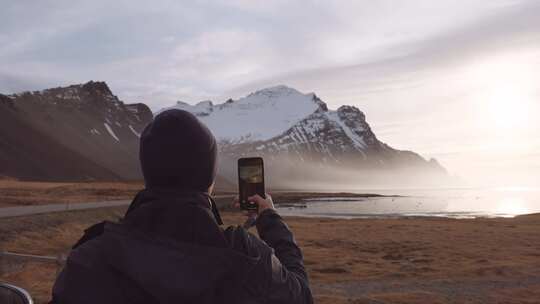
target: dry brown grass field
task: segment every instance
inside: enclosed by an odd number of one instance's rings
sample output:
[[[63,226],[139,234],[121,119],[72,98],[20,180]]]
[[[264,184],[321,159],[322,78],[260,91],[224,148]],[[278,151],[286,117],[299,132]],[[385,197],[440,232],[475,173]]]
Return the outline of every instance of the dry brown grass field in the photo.
[[[72,203],[80,203],[115,200],[124,200],[133,198],[138,191],[144,188],[144,182],[67,182],[63,183],[49,182],[33,182],[19,181],[11,179],[2,179],[0,176],[0,207],[8,207],[38,205]],[[285,203],[293,202],[304,197],[327,197],[329,193],[297,192],[275,191],[272,193],[275,200]],[[343,197],[356,197],[379,196],[376,194],[334,193],[331,194]],[[223,190],[215,191],[215,195],[233,195],[234,193]],[[228,204],[228,202],[217,201],[223,203]]]
[[[132,198],[135,193],[143,187],[143,182],[137,182],[128,183],[124,182],[95,182],[73,183],[33,182],[28,182],[6,179],[0,179],[0,207],[7,207],[31,205],[39,205],[63,203],[76,203],[115,200]]]
[[[306,264],[317,303],[540,303],[540,215],[529,215],[508,219],[480,219],[462,220],[437,218],[359,219],[350,220],[303,218],[286,218],[304,252]],[[16,252],[55,256],[66,253],[87,226],[102,220],[116,220],[122,216],[124,208],[109,208],[83,211],[75,211],[0,219],[0,249]],[[10,282],[28,289],[39,303],[46,303],[58,268],[54,263],[34,262],[16,262],[4,259],[1,263],[0,280]],[[234,225],[242,222],[242,215],[236,212],[226,211],[222,214],[227,225]]]

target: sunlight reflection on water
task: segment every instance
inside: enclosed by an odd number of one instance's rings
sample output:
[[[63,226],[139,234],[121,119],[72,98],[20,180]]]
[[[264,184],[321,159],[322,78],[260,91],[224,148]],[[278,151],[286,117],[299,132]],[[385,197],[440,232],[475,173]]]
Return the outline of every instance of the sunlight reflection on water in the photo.
[[[346,198],[332,197],[312,199],[307,198],[295,204],[278,208],[283,215],[318,217],[361,218],[394,217],[427,216],[458,218],[493,217],[512,217],[524,214],[540,212],[540,190],[533,188],[514,188],[480,189],[448,189],[396,190],[374,190],[354,191],[358,193],[377,193],[385,195],[401,195],[401,197]]]

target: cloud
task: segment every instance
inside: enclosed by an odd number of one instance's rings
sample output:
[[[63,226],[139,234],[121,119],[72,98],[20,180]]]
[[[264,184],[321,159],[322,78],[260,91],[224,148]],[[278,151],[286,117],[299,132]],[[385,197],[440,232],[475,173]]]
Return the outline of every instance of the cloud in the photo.
[[[3,23],[0,32],[0,40],[7,42],[0,45],[1,63],[11,62],[8,68],[2,68],[2,73],[10,73],[19,64],[48,66],[62,69],[63,82],[68,83],[74,79],[102,77],[111,83],[120,82],[128,73],[132,81],[153,85],[157,82],[164,83],[171,87],[191,87],[195,98],[221,94],[255,80],[261,81],[311,69],[347,64],[361,60],[378,59],[379,55],[391,56],[393,46],[413,40],[427,39],[459,24],[465,23],[491,12],[507,1],[476,1],[469,1],[467,6],[449,1],[419,1],[404,3],[392,1],[382,1],[375,3],[371,1],[302,2],[278,1],[157,1],[150,4],[140,1],[106,1],[76,2],[71,1],[9,2],[4,5],[0,17]],[[157,59],[142,72],[132,75],[129,67],[123,72],[116,69],[124,62],[142,62],[136,65],[148,63],[150,57]],[[133,85],[132,95],[146,96],[144,91],[137,92],[138,85]],[[172,102],[174,91],[169,91],[167,99],[159,102]],[[123,91],[130,91],[129,86],[121,85]],[[30,69],[27,74],[31,76],[35,72]],[[231,48],[237,52],[236,57],[231,52]]]

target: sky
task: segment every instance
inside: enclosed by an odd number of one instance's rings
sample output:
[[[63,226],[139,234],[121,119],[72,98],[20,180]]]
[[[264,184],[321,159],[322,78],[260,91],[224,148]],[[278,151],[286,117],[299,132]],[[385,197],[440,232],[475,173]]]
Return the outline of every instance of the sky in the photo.
[[[0,94],[36,90],[96,80],[106,81],[117,96],[127,103],[144,102],[154,110],[174,104],[178,100],[194,103],[208,98],[218,103],[231,97],[238,98],[258,89],[283,83],[304,92],[314,92],[333,109],[345,104],[355,106],[362,110],[379,139],[398,149],[414,150],[427,158],[435,157],[451,173],[472,186],[540,186],[540,20],[540,1],[515,0],[317,1],[266,1],[244,0],[210,1],[53,1],[0,1]]]

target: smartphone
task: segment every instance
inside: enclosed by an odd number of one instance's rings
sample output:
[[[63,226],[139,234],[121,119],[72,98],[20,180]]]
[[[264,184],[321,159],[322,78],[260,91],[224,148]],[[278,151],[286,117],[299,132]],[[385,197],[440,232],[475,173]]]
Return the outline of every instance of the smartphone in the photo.
[[[255,203],[248,201],[248,197],[258,194],[265,199],[265,193],[264,170],[263,159],[259,157],[254,157],[252,158],[240,158],[238,161],[239,192],[240,207],[244,210],[257,210],[259,206]]]

